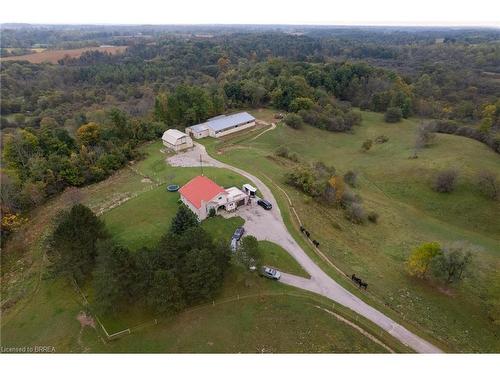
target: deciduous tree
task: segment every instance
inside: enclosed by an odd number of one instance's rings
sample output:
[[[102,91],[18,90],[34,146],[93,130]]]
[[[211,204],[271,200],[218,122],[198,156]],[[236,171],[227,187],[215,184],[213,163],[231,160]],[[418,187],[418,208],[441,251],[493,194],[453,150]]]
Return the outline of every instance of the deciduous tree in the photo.
[[[430,267],[434,259],[440,254],[441,250],[441,245],[436,242],[428,242],[430,243],[425,243],[413,249],[408,259],[407,264],[408,270],[410,274],[420,277],[425,278]]]

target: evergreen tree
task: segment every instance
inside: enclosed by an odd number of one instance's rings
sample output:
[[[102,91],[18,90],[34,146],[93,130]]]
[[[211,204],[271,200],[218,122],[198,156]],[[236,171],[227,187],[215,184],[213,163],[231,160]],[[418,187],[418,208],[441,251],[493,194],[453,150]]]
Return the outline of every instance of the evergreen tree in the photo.
[[[181,234],[189,228],[194,227],[198,227],[199,223],[197,218],[195,214],[185,205],[181,205],[178,210],[175,217],[173,218],[171,223],[170,232],[177,235]]]
[[[174,313],[180,311],[184,305],[183,293],[178,280],[174,273],[169,270],[160,270],[155,271],[153,275],[153,281],[151,287],[148,292],[147,296],[148,305],[152,307],[157,313]]]
[[[93,212],[87,207],[80,204],[73,206],[69,212],[63,213],[50,239],[51,254],[54,258],[55,267],[56,271],[69,275],[75,278],[77,282],[83,281],[91,272],[94,266],[97,253],[96,245],[98,240],[108,237],[103,222],[97,218]]]
[[[94,286],[96,303],[99,309],[104,312],[117,312],[122,305],[132,300],[135,269],[134,258],[128,249],[118,245],[108,240],[109,241],[100,242],[98,246],[98,254],[94,276]]]

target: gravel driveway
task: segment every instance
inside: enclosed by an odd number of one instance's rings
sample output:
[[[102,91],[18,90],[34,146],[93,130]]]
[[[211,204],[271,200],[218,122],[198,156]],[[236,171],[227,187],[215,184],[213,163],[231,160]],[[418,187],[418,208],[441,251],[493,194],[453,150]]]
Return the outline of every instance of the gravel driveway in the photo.
[[[195,143],[195,147],[188,151],[177,154],[167,159],[167,162],[173,166],[188,167],[199,167],[201,154],[203,165],[229,169],[247,178],[257,187],[265,199],[272,203],[274,209],[267,211],[255,204],[240,208],[234,213],[227,216],[239,215],[245,220],[245,232],[252,235],[258,239],[271,241],[283,247],[304,269],[312,277],[309,279],[283,273],[280,282],[319,294],[345,306],[368,319],[417,352],[422,353],[440,353],[441,350],[408,330],[369,305],[334,281],[306,254],[289,233],[284,223],[277,203],[270,189],[258,178],[243,170],[216,160],[209,156],[202,145]]]

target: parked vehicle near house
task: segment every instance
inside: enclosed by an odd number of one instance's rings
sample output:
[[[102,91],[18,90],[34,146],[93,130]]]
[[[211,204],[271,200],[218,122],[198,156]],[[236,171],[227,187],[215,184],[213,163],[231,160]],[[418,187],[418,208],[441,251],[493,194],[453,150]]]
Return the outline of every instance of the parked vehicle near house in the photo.
[[[267,210],[271,210],[272,208],[272,204],[268,201],[263,199],[259,199],[256,203],[262,207]]]
[[[238,227],[235,231],[232,237],[232,239],[237,239],[235,240],[239,241],[243,235],[245,231],[243,227]]]
[[[276,280],[279,280],[281,276],[281,274],[278,270],[265,266],[261,268],[261,276]]]

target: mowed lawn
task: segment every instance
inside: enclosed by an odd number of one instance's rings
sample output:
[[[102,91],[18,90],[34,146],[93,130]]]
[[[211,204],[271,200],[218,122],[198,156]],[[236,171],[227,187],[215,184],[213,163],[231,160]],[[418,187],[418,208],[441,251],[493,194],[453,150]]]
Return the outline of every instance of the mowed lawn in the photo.
[[[381,114],[362,112],[363,124],[355,128],[353,134],[332,133],[307,126],[300,130],[294,130],[282,125],[254,141],[242,136],[242,140],[210,140],[205,143],[211,155],[232,165],[245,165],[247,170],[267,182],[271,180],[285,190],[291,197],[295,208],[313,237],[321,242],[322,251],[346,273],[356,273],[368,281],[370,291],[381,304],[387,306],[401,319],[417,326],[421,333],[437,338],[449,351],[500,351],[498,316],[500,289],[497,277],[500,261],[500,202],[488,200],[479,194],[474,184],[474,177],[482,169],[500,172],[500,157],[484,145],[476,141],[451,135],[438,134],[433,145],[421,151],[417,159],[411,159],[418,120],[409,119],[397,124],[385,124]],[[281,145],[285,145],[304,162],[320,161],[335,166],[340,175],[352,169],[359,173],[359,187],[353,190],[361,195],[365,208],[380,213],[379,224],[353,225],[345,219],[341,210],[323,207],[284,183],[284,174],[296,165],[292,162],[274,156],[274,151]],[[405,267],[407,256],[413,247],[427,241],[451,242],[456,241],[468,241],[476,247],[472,274],[461,285],[451,288],[417,280],[408,276]],[[459,172],[457,189],[451,194],[438,194],[431,189],[431,181],[436,172],[445,168],[456,168]],[[374,145],[369,152],[360,151],[363,140],[372,139],[379,135],[386,135],[389,139],[388,143]],[[269,186],[283,205],[282,211],[285,215],[288,210],[281,192],[271,182]],[[296,226],[288,225],[299,236]]]

